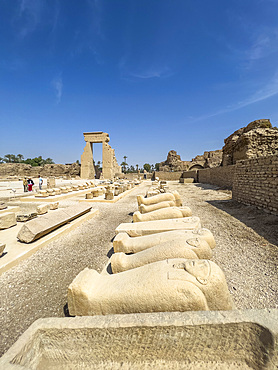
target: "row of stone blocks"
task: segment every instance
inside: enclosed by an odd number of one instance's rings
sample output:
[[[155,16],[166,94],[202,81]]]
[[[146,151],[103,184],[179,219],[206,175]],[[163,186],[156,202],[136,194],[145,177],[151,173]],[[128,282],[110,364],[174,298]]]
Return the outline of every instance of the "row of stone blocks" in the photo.
[[[139,221],[132,224],[122,224],[116,230],[117,235],[113,243],[116,259],[122,253],[135,253],[125,258],[140,257],[142,267],[138,267],[138,261],[130,265],[122,272],[116,271],[116,264],[112,261],[114,276],[101,276],[91,270],[85,270],[77,278],[83,287],[82,291],[83,305],[91,296],[100,316],[76,318],[59,318],[41,319],[35,322],[10,350],[0,360],[0,368],[7,369],[27,368],[34,369],[69,368],[112,369],[143,369],[147,368],[164,369],[276,369],[278,365],[278,310],[210,311],[215,300],[228,300],[223,291],[223,274],[216,265],[209,261],[215,242],[210,230],[200,229],[200,219],[189,216],[184,230],[185,218],[167,220]],[[183,247],[182,259],[168,253]],[[146,307],[151,308],[152,313],[121,314],[125,312],[134,312],[134,306],[140,312],[145,312]],[[115,309],[122,315],[101,316],[108,313],[110,304],[112,313]],[[191,311],[191,312],[155,312],[166,308],[170,311],[174,308],[178,311]],[[214,281],[221,289],[216,291],[210,280]],[[142,258],[143,253],[149,253],[148,257]],[[160,260],[153,258],[156,252]],[[200,309],[203,303],[202,311],[192,312]],[[197,260],[196,256],[205,260]],[[68,301],[70,305],[77,303]]]
[[[58,188],[52,188],[41,190],[34,196],[36,197],[44,198],[46,197],[64,194],[69,192],[82,190],[93,187],[95,186],[93,182],[91,181],[89,181],[82,184],[72,185],[68,185],[62,186]]]
[[[181,200],[178,192],[161,194],[147,198],[138,195],[138,206],[155,207],[170,202],[170,206],[153,210],[149,209],[139,218],[140,211],[133,214],[133,223],[120,224],[116,229],[116,236],[113,242],[114,253],[110,259],[111,275],[99,274],[94,270],[85,269],[77,276],[69,287],[68,294],[68,304],[70,315],[77,316],[139,313],[154,312],[187,311],[212,310],[229,310],[233,308],[233,304],[223,272],[215,263],[210,260],[215,243],[213,236],[209,230],[201,228],[200,218],[191,216],[191,210],[187,207],[181,207]]]
[[[26,214],[20,214],[16,215],[15,212],[5,212],[1,214],[0,215],[0,230],[6,229],[16,225],[18,221],[19,222],[25,222],[30,220],[40,215],[44,214],[48,212],[48,210],[53,210],[58,208],[59,202],[53,202],[46,205],[40,205],[36,207],[36,212],[34,212]]]
[[[91,199],[104,195],[106,200],[113,200],[115,196],[117,196],[126,191],[131,189],[136,185],[140,183],[138,182],[133,181],[129,181],[127,182],[123,182],[119,183],[119,182],[110,183],[104,186],[96,187],[90,190],[90,191],[91,192],[86,194],[86,199]]]

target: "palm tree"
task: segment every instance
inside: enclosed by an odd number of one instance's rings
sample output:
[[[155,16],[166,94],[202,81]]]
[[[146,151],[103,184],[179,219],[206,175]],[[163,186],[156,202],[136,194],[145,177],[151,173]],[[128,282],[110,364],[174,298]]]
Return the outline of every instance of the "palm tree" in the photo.
[[[23,162],[24,156],[22,154],[18,154],[16,157],[16,161],[19,163]]]

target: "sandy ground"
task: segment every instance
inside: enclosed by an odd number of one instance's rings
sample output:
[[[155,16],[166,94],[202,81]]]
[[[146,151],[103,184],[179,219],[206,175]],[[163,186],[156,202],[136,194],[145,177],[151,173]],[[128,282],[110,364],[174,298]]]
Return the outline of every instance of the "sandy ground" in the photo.
[[[112,245],[111,240],[114,236],[114,230],[121,222],[130,222],[132,213],[137,209],[135,194],[145,194],[148,185],[144,185],[114,204],[100,203],[94,203],[92,208],[99,208],[100,214],[95,218],[86,222],[79,227],[40,250],[27,260],[0,276],[0,326],[1,330],[0,347],[0,353],[3,354],[16,340],[36,319],[46,317],[63,317],[67,315],[66,304],[67,288],[78,273],[86,267],[93,268],[100,272],[108,260]],[[278,308],[278,251],[277,247],[278,237],[278,218],[257,210],[253,207],[242,205],[231,200],[231,193],[227,191],[222,191],[210,185],[198,184],[180,184],[173,182],[169,182],[170,190],[179,190],[184,204],[191,207],[193,214],[201,218],[202,226],[210,229],[214,234],[217,245],[213,252],[213,259],[223,269],[237,309],[264,308]],[[75,200],[66,200],[61,202],[62,208],[72,204]],[[28,208],[28,203],[23,206]]]

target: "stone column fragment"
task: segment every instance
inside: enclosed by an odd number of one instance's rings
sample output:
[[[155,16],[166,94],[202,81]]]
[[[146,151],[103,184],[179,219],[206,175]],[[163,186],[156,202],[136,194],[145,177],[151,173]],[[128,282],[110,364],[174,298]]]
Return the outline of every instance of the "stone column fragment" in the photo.
[[[131,237],[125,232],[118,233],[115,237],[113,241],[113,248],[115,252],[133,253],[137,253],[146,249],[153,247],[153,246],[162,244],[166,242],[175,245],[176,241],[178,243],[183,242],[189,239],[195,238],[199,238],[206,241],[209,245],[212,250],[215,246],[215,240],[212,233],[208,229],[202,228],[198,230],[176,230],[156,233],[156,234],[147,235],[135,237]]]
[[[200,219],[197,217],[187,217],[183,218],[173,219],[150,221],[131,223],[123,223],[118,226],[115,231],[117,234],[121,232],[125,232],[134,237],[158,233],[166,231],[177,230],[196,230],[201,227]]]
[[[223,310],[229,310],[234,307],[231,299],[223,272],[216,264],[208,260],[170,259],[156,262],[117,274],[107,275],[101,275],[94,270],[86,269],[80,272],[68,288],[68,306],[70,315],[81,316],[119,314],[156,312]]]
[[[167,207],[169,208],[164,208],[152,211],[145,214],[142,214],[138,211],[134,212],[133,217],[133,222],[140,222],[157,220],[168,219],[180,218],[192,216],[192,212],[190,208],[188,207]]]
[[[189,239],[180,239],[163,243],[152,247],[132,255],[127,255],[121,252],[113,254],[110,259],[111,266],[113,273],[117,273],[135,268],[158,261],[165,260],[171,258],[201,259],[211,259],[212,255],[212,251],[208,244],[204,239],[196,238],[191,238]]]

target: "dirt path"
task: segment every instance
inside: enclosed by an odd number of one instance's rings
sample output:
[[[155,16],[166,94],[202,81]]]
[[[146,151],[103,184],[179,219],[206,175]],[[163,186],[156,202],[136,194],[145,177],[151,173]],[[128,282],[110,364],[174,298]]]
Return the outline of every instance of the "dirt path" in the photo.
[[[144,185],[114,204],[96,203],[92,207],[100,209],[100,215],[77,228],[64,237],[58,239],[39,251],[27,260],[0,276],[0,325],[1,329],[0,348],[0,354],[4,353],[15,341],[36,319],[46,317],[63,317],[67,291],[68,286],[79,272],[86,267],[93,268],[100,272],[108,260],[107,254],[111,248],[111,239],[114,235],[114,230],[121,222],[131,222],[131,215],[137,208],[135,194],[145,194],[147,186]],[[178,184],[174,182],[170,184],[170,189],[179,191],[184,203],[192,208],[193,214],[201,218],[202,226],[210,229],[214,234],[217,244],[213,254],[213,260],[218,263],[225,273],[231,294],[238,309],[274,307],[278,307],[278,296],[277,292],[278,282],[278,249],[274,244],[278,239],[278,218],[256,210],[251,207],[240,205],[230,200],[230,192],[217,191],[215,187],[196,184]],[[61,205],[69,205],[71,201],[65,202]]]

